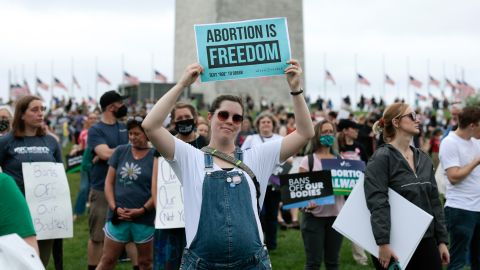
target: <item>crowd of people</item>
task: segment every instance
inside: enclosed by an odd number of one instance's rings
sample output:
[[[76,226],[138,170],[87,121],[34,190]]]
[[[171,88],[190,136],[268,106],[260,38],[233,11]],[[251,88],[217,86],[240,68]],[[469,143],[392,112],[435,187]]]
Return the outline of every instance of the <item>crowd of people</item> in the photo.
[[[322,171],[322,159],[343,159],[363,161],[366,165],[364,186],[367,205],[371,215],[372,231],[380,252],[371,258],[375,269],[387,269],[399,259],[390,246],[390,208],[387,191],[389,187],[434,217],[421,240],[406,269],[442,269],[442,264],[451,269],[460,269],[469,264],[472,269],[479,269],[480,229],[480,107],[445,103],[435,108],[420,109],[400,101],[386,106],[383,101],[366,103],[363,96],[360,103],[366,111],[351,112],[346,101],[341,111],[333,111],[331,101],[320,99],[311,106],[307,105],[300,82],[301,66],[296,60],[291,60],[285,74],[292,101],[290,109],[261,100],[258,112],[251,97],[219,95],[202,115],[200,109],[186,101],[177,102],[184,90],[192,84],[203,70],[199,64],[189,65],[177,84],[155,103],[129,103],[128,98],[113,90],[102,94],[97,107],[71,102],[47,111],[41,99],[34,96],[25,96],[16,101],[14,110],[6,105],[0,106],[0,186],[10,195],[0,197],[0,236],[15,232],[37,251],[45,267],[52,256],[57,270],[63,269],[62,239],[37,240],[26,200],[22,162],[50,162],[63,163],[62,149],[70,143],[74,145],[69,155],[81,155],[80,186],[73,208],[73,219],[88,212],[88,269],[114,269],[119,258],[125,251],[136,269],[272,269],[269,252],[278,248],[278,229],[298,229],[303,242],[306,261],[303,269],[341,269],[340,252],[344,239],[332,226],[349,196],[336,195],[332,205],[318,205],[311,201],[306,208],[282,210],[281,190],[275,172],[284,163],[294,164],[293,156],[300,159],[298,172]],[[157,200],[157,179],[160,157],[169,163],[183,186],[185,228],[156,229],[154,223]],[[361,247],[351,242],[353,259],[360,265],[369,265],[369,258]],[[444,197],[439,194],[439,185],[446,185]],[[444,180],[436,178],[436,170],[446,175]]]

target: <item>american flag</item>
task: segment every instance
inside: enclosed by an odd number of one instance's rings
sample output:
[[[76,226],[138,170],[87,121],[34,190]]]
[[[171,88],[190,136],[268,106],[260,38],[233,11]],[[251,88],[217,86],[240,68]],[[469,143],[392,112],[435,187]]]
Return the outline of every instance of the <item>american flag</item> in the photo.
[[[42,89],[44,90],[48,90],[49,89],[49,85],[43,82],[37,77],[36,80],[36,85]]]
[[[413,77],[414,76],[409,76],[409,84],[412,85],[417,88],[421,88],[422,87],[422,83],[418,80]]]
[[[447,86],[453,89],[455,89],[456,88],[454,84],[448,79],[446,77],[445,81]]]
[[[67,88],[58,78],[54,77],[54,85],[52,86],[56,87],[66,90],[67,90]]]
[[[429,78],[429,84],[432,85],[437,86],[435,87],[440,87],[440,81],[435,79],[434,77],[430,75]]]
[[[25,78],[23,81],[23,89],[26,95],[30,95],[31,93],[28,83]]]
[[[156,70],[154,70],[154,74],[155,74],[154,78],[159,81],[163,83],[167,82],[167,77],[161,73]]]
[[[96,105],[96,103],[95,99],[91,96],[89,94],[88,99],[88,103],[92,105]]]
[[[111,85],[110,81],[106,79],[103,75],[97,72],[97,82],[106,83],[104,84]]]
[[[360,74],[357,74],[357,81],[359,84],[363,84],[364,85],[369,86],[371,85],[369,81]]]
[[[81,88],[75,76],[72,76],[72,80],[74,85],[79,89],[81,89]]]
[[[325,79],[326,81],[330,81],[335,85],[336,83],[333,77],[329,71],[327,69],[325,72]]]
[[[467,82],[463,81],[457,80],[457,87],[460,91],[460,95],[464,98],[472,95],[475,94],[476,91],[475,91],[474,87],[470,86]]]
[[[386,73],[385,76],[385,83],[393,86],[395,85],[395,81],[393,81]]]
[[[419,93],[416,93],[416,97],[418,100],[425,101],[427,100],[427,97]]]
[[[133,85],[139,85],[140,81],[139,80],[136,76],[133,76],[128,73],[125,70],[124,72],[124,81],[128,81],[126,82]]]

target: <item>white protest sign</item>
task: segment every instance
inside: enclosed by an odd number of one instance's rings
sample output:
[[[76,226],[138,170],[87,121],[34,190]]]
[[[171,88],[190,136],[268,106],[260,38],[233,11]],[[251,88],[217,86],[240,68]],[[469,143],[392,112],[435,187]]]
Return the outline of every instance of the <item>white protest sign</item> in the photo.
[[[157,201],[156,209],[155,228],[160,229],[183,228],[185,227],[184,214],[183,191],[183,187],[170,165],[164,158],[160,157],[158,160],[157,192],[156,202]]]
[[[29,245],[20,237],[16,234],[8,234],[10,235],[0,236],[0,269],[19,270],[43,270],[45,269],[39,257],[34,248]]]
[[[37,234],[37,240],[64,238],[69,238],[73,237],[73,229],[72,210],[69,186],[64,167],[62,163],[43,162],[34,162],[32,163],[22,163],[22,168],[25,187],[25,192],[26,198],[31,214],[34,227]]]
[[[393,251],[399,258],[399,262],[402,269],[406,267],[413,254],[431,222],[433,217],[391,189],[388,192],[391,216],[390,246]],[[370,221],[371,214],[367,207],[364,190],[364,181],[362,178],[355,186],[349,197],[335,221],[332,227],[341,234],[366,250],[374,256],[378,258],[379,249],[374,238]]]

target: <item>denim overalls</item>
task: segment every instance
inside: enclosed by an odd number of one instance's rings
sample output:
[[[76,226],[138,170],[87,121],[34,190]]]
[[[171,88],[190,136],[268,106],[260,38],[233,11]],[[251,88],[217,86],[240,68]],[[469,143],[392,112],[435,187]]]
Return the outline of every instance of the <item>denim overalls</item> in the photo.
[[[203,184],[201,212],[197,233],[189,248],[185,249],[180,270],[193,270],[236,269],[255,270],[272,269],[267,249],[261,242],[254,213],[249,186],[243,171],[213,171],[213,156],[205,152],[205,168],[206,172]],[[242,154],[241,150],[235,153],[237,159],[242,160]]]

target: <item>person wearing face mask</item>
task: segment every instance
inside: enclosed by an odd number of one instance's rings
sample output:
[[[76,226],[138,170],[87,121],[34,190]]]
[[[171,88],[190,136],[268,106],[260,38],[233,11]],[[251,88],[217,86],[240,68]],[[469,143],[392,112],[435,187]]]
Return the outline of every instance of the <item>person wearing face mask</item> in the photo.
[[[12,114],[10,108],[6,106],[2,106],[1,108],[0,106],[0,137],[5,135],[9,132],[11,128],[11,124]]]
[[[105,179],[107,175],[108,167],[107,161],[111,156],[117,146],[128,143],[128,136],[126,126],[118,120],[126,116],[128,111],[123,101],[128,97],[119,95],[116,91],[112,90],[103,94],[100,99],[100,104],[102,111],[101,121],[89,128],[88,133],[87,147],[91,149],[92,153],[97,161],[92,165],[90,177],[91,181],[89,223],[88,262],[88,269],[95,269],[102,255],[104,237],[105,237],[103,229],[105,223],[108,204],[104,192]]]
[[[335,196],[335,204],[329,205],[317,205],[312,202],[304,209],[304,214],[302,215],[301,230],[304,246],[306,256],[306,260],[304,269],[320,269],[323,262],[326,270],[339,269],[339,255],[343,238],[342,235],[332,228],[333,223],[341,210],[345,202],[345,196]],[[333,149],[335,142],[335,127],[333,123],[327,120],[325,120],[316,124],[314,128],[315,134],[311,141],[313,153],[304,157],[300,163],[299,172],[322,171],[321,159],[334,159],[341,158]]]
[[[154,259],[153,270],[173,269],[177,269],[180,267],[183,250],[185,248],[186,244],[185,228],[177,228],[173,229],[156,229],[154,236]],[[197,112],[193,106],[189,104],[181,102],[177,102],[171,113],[171,125],[177,133],[175,137],[185,142],[198,149],[200,149],[207,145],[206,139],[195,132],[195,127],[198,120],[198,116]],[[158,163],[155,159],[152,180],[152,195],[154,199],[155,207],[157,202],[157,185]]]
[[[265,243],[269,251],[277,248],[277,226],[278,228],[277,214],[279,210],[279,205],[281,200],[280,189],[275,187],[273,182],[269,181],[267,188],[263,208],[262,206],[261,217],[262,228],[265,234]],[[272,113],[266,111],[258,115],[255,121],[255,127],[259,134],[248,135],[241,147],[242,150],[249,149],[256,145],[259,145],[271,141],[280,140],[284,137],[275,133],[278,126],[278,122],[276,118]]]

